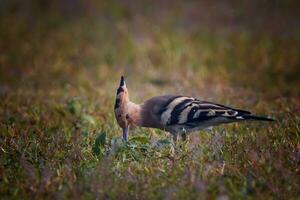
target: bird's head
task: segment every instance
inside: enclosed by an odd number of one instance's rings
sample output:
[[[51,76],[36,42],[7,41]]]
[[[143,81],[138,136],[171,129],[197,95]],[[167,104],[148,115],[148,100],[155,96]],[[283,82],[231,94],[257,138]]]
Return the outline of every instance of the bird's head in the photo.
[[[128,89],[127,91],[125,80],[123,76],[121,76],[119,87],[118,87],[116,95],[116,99],[114,109],[116,119],[119,125],[123,130],[123,135],[125,139],[125,141],[128,136],[129,122],[129,117],[128,110],[129,102]]]

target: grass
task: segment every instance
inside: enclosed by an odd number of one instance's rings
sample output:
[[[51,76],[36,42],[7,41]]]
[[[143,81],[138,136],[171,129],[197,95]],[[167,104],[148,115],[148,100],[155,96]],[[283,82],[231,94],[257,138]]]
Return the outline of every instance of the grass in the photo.
[[[299,55],[300,39],[298,33],[276,34],[262,31],[214,29],[201,29],[185,28],[173,6],[162,21],[151,14],[152,7],[132,8],[114,2],[100,6],[95,3],[91,13],[98,11],[102,14],[87,15],[80,8],[77,14],[48,10],[40,5],[26,7],[5,3],[7,10],[1,9],[0,38],[0,171],[0,199],[51,199],[55,198],[108,199],[298,199],[300,195],[300,103]],[[274,123],[247,123],[219,126],[211,132],[196,132],[191,135],[190,141],[180,144],[174,148],[167,133],[153,129],[139,128],[130,133],[129,143],[124,143],[113,113],[114,98],[119,78],[124,73],[132,101],[140,102],[152,96],[167,93],[179,93],[251,110],[255,113],[270,115],[278,120]],[[145,11],[135,13],[135,9]]]

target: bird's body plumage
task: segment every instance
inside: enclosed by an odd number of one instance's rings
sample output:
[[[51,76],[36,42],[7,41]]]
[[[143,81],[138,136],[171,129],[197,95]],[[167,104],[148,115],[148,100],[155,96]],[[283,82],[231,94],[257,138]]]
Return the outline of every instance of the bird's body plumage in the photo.
[[[221,124],[249,120],[253,120],[274,121],[270,118],[254,116],[248,111],[237,109],[222,105],[206,101],[202,101],[192,97],[187,96],[173,95],[156,96],[148,100],[141,104],[136,104],[129,101],[128,92],[124,81],[124,86],[120,86],[118,90],[115,108],[115,112],[117,120],[120,126],[128,130],[128,128],[137,126],[155,128],[161,129],[170,132],[176,139],[178,134],[179,135],[202,129],[206,129]]]

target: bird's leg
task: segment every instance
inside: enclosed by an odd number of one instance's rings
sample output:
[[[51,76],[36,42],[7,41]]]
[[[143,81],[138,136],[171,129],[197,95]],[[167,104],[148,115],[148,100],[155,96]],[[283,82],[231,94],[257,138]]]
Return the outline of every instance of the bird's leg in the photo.
[[[213,126],[210,126],[206,128],[203,130],[211,132],[213,130]]]
[[[173,140],[175,147],[178,141],[178,134],[176,133],[171,133],[173,136]]]
[[[181,128],[181,137],[183,141],[187,141],[188,140],[188,136],[187,132],[185,128]]]
[[[123,128],[123,139],[126,141],[128,141],[128,138],[129,126],[127,128]]]

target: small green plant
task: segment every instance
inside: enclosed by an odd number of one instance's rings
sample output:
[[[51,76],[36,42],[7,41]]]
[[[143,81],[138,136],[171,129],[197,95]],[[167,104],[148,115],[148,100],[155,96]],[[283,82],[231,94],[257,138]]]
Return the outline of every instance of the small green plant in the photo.
[[[104,133],[106,132],[102,133],[98,136],[97,137],[94,144],[92,148],[93,153],[97,156],[99,157],[104,156],[106,152],[105,148],[106,142],[106,133]]]

